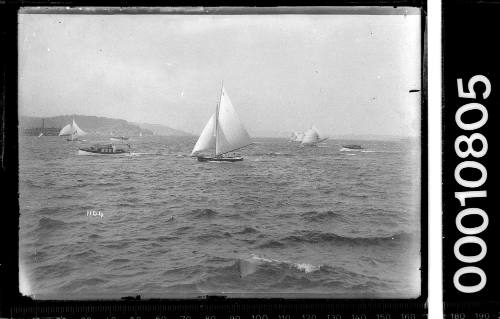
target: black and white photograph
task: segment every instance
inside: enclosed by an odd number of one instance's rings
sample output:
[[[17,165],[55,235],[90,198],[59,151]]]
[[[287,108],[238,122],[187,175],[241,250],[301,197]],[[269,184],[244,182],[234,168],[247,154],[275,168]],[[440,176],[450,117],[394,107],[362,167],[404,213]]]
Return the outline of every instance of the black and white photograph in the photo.
[[[422,295],[422,123],[422,11],[415,7],[329,7],[320,12],[270,10],[264,13],[167,7],[152,14],[116,9],[110,14],[89,8],[25,9],[18,14],[19,220],[19,292],[35,299],[112,299],[139,295],[143,298],[194,298],[207,295],[250,298],[415,299]]]

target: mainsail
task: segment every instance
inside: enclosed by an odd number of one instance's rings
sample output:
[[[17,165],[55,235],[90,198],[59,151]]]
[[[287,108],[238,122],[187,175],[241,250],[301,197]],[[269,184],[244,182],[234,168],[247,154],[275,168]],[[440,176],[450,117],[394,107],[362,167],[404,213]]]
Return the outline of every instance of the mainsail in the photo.
[[[67,124],[67,125],[63,127],[59,133],[59,136],[71,135],[73,133],[72,124]]]
[[[218,121],[216,125],[216,156],[236,150],[251,144],[252,141],[248,133],[240,121],[238,116],[227,94],[223,87],[218,112]]]
[[[74,119],[73,120],[73,127],[74,131],[73,135],[78,136],[82,136],[88,134],[82,130],[76,123]]]
[[[215,155],[217,156],[239,149],[253,143],[248,133],[241,122],[224,88],[222,89],[220,101],[215,112],[205,126],[198,140],[193,149],[192,154],[215,147]]]
[[[298,132],[296,131],[291,134],[290,141],[295,142],[301,142],[304,137],[304,133],[302,132]]]
[[[59,136],[64,136],[71,135],[72,139],[75,137],[86,135],[87,133],[80,128],[76,123],[74,119],[73,119],[72,123],[67,125],[63,127],[59,133]]]
[[[312,127],[305,132],[302,141],[301,141],[303,145],[313,145],[318,143],[327,139],[328,138],[321,138],[320,135],[319,130],[313,125]]]

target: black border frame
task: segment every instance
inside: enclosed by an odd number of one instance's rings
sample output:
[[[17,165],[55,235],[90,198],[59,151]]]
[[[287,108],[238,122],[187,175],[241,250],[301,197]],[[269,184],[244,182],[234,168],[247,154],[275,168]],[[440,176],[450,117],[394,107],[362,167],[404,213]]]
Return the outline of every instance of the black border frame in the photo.
[[[44,6],[49,10],[57,6],[95,6],[104,10],[109,7],[139,6],[143,7],[170,6],[194,6],[203,5],[212,7],[225,5],[224,1],[217,3],[191,1],[190,3],[159,3],[155,1],[126,0],[118,1],[108,0],[99,2],[94,0],[14,1],[0,2],[0,43],[4,44],[6,54],[0,63],[1,81],[1,91],[0,108],[2,115],[0,122],[2,137],[0,145],[2,169],[0,173],[0,179],[4,187],[3,206],[9,208],[4,211],[0,225],[0,241],[2,245],[0,260],[0,317],[79,317],[83,315],[93,317],[152,317],[163,314],[169,319],[173,316],[189,315],[193,318],[207,315],[238,316],[249,318],[251,314],[267,314],[269,318],[278,318],[277,314],[291,314],[291,318],[314,319],[311,315],[316,315],[318,319],[327,314],[339,314],[350,317],[354,315],[390,314],[394,317],[413,314],[422,318],[427,314],[426,304],[428,293],[428,176],[427,91],[427,9],[425,0],[359,0],[351,1],[345,0],[328,2],[315,0],[302,4],[317,12],[315,5],[330,6],[367,6],[416,7],[421,9],[421,196],[421,241],[421,296],[415,299],[338,299],[230,298],[211,296],[195,299],[157,299],[139,300],[132,297],[109,301],[96,300],[74,301],[33,300],[20,294],[18,288],[18,243],[19,239],[18,164],[17,64],[18,60],[17,39],[17,15],[20,8]],[[286,0],[266,6],[284,6],[289,5]],[[241,5],[253,7],[257,4],[247,1]]]
[[[442,0],[442,87],[443,91],[442,98],[442,183],[443,235],[442,239],[443,275],[443,302],[445,316],[452,318],[454,316],[470,318],[488,314],[491,318],[500,316],[500,276],[498,272],[500,261],[496,253],[499,249],[498,230],[500,223],[498,215],[498,206],[495,201],[498,196],[497,183],[500,172],[498,166],[500,152],[498,150],[498,134],[500,93],[499,92],[500,74],[499,45],[490,39],[492,33],[500,28],[500,0]],[[462,209],[475,207],[483,209],[489,217],[489,223],[486,229],[475,236],[483,239],[487,247],[486,257],[474,263],[465,263],[458,260],[454,253],[454,246],[458,239],[466,236],[457,229],[455,218]],[[481,163],[487,170],[487,181],[479,188],[467,188],[458,184],[454,176],[454,171],[458,163],[466,160]],[[488,112],[488,119],[484,126],[471,131],[461,130],[456,124],[455,113],[461,106],[473,102],[483,104]],[[484,270],[487,279],[484,288],[475,293],[465,293],[458,290],[453,283],[453,277],[457,270],[465,266],[474,266]],[[454,149],[455,139],[461,135],[469,136],[474,133],[482,133],[488,143],[488,152],[482,157],[476,158],[469,156],[460,159]],[[481,97],[484,90],[484,84],[475,85],[476,99],[459,98],[458,93],[457,78],[463,78],[464,90],[468,91],[467,83],[473,75],[482,75],[487,77],[491,84],[491,94],[486,100]],[[487,190],[487,198],[468,199],[463,208],[454,197],[454,192],[471,191]],[[474,280],[469,277],[469,284],[477,284],[477,276]],[[466,256],[468,247],[463,247]]]

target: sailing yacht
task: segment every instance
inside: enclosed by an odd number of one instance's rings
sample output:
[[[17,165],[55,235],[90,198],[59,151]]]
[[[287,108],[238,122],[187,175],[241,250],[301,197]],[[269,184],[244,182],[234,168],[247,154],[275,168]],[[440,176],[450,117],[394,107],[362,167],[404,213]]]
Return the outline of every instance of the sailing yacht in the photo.
[[[301,144],[305,146],[315,146],[319,143],[320,143],[324,141],[329,138],[328,137],[324,138],[321,137],[318,129],[313,125],[312,127],[305,132],[303,137],[301,141]]]
[[[78,137],[81,136],[88,134],[82,130],[76,123],[74,119],[73,119],[72,123],[68,124],[62,128],[60,132],[59,131],[59,136],[72,136],[66,140],[70,141],[74,141],[78,140]]]
[[[242,161],[244,158],[237,156],[223,156],[226,154],[245,147],[252,144],[252,140],[239,118],[223,86],[222,86],[219,103],[217,105],[215,112],[210,118],[203,130],[192,151],[191,156],[196,156],[199,162],[231,162]],[[213,148],[214,152],[212,156],[207,156],[199,155],[200,152],[205,151]]]
[[[289,140],[291,142],[301,142],[304,137],[305,134],[302,132],[298,132],[296,131],[292,133]]]

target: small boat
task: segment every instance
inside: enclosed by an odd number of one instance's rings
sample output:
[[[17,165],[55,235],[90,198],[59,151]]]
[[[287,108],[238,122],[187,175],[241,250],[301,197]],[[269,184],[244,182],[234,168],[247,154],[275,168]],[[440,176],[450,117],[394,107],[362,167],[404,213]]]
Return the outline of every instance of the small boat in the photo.
[[[304,146],[316,146],[320,143],[328,139],[328,137],[326,137],[322,138],[320,134],[318,129],[313,125],[312,127],[305,132],[303,137],[300,143]]]
[[[80,148],[78,151],[78,155],[110,155],[125,154],[129,154],[130,152],[130,145],[126,144],[128,147],[126,150],[125,148],[118,146],[118,147],[114,144],[98,144],[85,148]]]
[[[345,145],[342,145],[342,147],[341,151],[344,150],[360,150],[364,149],[361,145],[349,144]]]
[[[217,105],[215,113],[211,116],[204,128],[191,153],[191,156],[196,156],[199,162],[233,162],[242,161],[244,157],[238,156],[232,156],[224,155],[252,144],[252,140],[240,120],[223,86],[222,87],[219,102]],[[213,156],[206,156],[198,154],[202,152],[210,149],[214,150]]]
[[[71,136],[71,138],[67,138],[67,141],[77,141],[78,137],[86,135],[87,133],[80,128],[77,124],[74,119],[73,119],[72,123],[68,124],[62,128],[60,132],[59,131],[59,136]]]
[[[243,157],[214,157],[197,156],[199,162],[233,162],[242,161],[243,159]]]
[[[125,141],[129,139],[129,137],[121,136],[114,136],[110,138],[110,140],[115,141]]]

